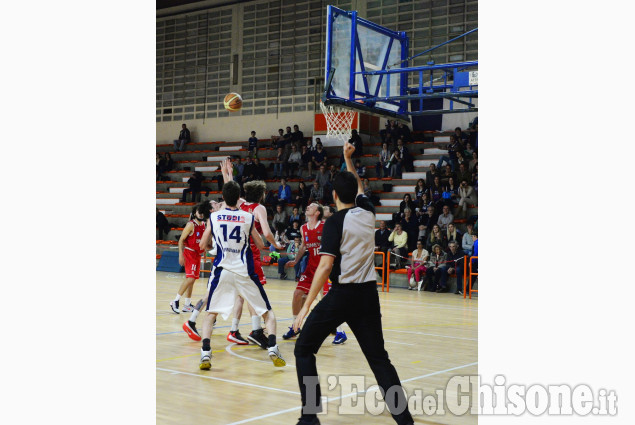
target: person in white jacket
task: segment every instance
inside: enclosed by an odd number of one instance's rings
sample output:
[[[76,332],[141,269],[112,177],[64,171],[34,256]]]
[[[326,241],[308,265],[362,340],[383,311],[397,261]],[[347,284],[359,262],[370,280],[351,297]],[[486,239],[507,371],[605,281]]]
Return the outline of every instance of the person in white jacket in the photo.
[[[468,185],[467,180],[462,180],[459,189],[459,194],[460,198],[456,215],[457,218],[466,214],[468,205],[477,205],[478,202],[476,193],[473,187]]]

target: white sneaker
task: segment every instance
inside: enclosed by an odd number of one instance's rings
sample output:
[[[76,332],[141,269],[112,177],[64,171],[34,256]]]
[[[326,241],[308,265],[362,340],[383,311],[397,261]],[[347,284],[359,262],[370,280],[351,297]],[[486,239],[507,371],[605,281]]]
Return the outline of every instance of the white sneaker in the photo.
[[[203,351],[201,348],[201,358],[200,362],[199,367],[202,370],[209,370],[211,367],[211,359],[212,355],[211,350],[209,351]]]
[[[409,288],[407,289],[412,290],[416,285],[416,283],[414,277],[411,277],[409,281]]]
[[[281,355],[277,345],[274,346],[269,348],[268,349],[268,354],[271,360],[272,360],[275,367],[282,367],[286,366],[286,362]]]
[[[187,306],[183,306],[183,307],[181,311],[185,313],[186,312],[190,312],[194,311],[194,306],[190,303],[191,304]]]

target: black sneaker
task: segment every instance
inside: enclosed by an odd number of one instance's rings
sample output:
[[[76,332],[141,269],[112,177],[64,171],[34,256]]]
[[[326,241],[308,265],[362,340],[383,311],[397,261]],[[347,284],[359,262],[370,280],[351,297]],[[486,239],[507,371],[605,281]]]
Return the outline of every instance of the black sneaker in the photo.
[[[259,329],[251,332],[248,336],[248,340],[260,346],[262,349],[267,350],[268,348],[268,339],[264,334],[264,333],[263,329]]]
[[[283,272],[280,276],[281,281],[282,280],[285,280],[287,276],[287,273]]]
[[[173,312],[177,314],[180,314],[179,309],[179,301],[172,301],[170,304],[170,306]]]
[[[299,420],[296,425],[320,425],[319,418],[318,420],[317,416],[313,416],[315,417],[307,418],[299,418]]]

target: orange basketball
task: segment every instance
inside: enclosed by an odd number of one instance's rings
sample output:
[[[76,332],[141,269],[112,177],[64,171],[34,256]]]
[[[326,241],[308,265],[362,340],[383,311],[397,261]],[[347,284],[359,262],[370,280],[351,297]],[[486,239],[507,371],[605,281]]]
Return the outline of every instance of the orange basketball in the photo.
[[[225,96],[224,101],[224,105],[225,109],[231,112],[237,111],[241,109],[242,105],[242,99],[240,95],[236,93],[230,93]]]

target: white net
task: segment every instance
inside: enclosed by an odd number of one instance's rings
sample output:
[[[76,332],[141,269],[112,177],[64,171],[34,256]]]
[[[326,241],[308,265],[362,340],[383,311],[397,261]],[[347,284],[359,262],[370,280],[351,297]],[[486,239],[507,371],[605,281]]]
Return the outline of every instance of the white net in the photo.
[[[336,105],[326,105],[322,102],[320,102],[320,107],[325,117],[327,125],[327,136],[331,136],[343,141],[346,142],[351,138],[352,122],[356,113],[356,111]]]

